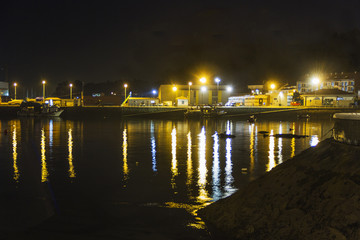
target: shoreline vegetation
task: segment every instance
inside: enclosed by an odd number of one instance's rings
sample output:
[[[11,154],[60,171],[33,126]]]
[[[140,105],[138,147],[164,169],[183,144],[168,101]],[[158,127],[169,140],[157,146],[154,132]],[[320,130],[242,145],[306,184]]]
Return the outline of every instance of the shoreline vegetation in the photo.
[[[269,239],[344,239],[353,240],[360,239],[360,147],[337,142],[331,138],[329,138],[319,143],[316,147],[311,147],[276,167],[271,171],[250,183],[229,197],[218,201],[197,212],[205,221],[218,237],[226,235],[229,239],[254,239],[258,240]]]

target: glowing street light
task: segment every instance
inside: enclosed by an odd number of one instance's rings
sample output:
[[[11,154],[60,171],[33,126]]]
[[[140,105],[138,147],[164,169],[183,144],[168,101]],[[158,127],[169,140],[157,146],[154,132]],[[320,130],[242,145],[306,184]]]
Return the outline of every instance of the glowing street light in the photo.
[[[203,98],[204,98],[204,94],[207,90],[208,89],[204,86],[202,86],[200,90],[201,90],[202,95],[202,103],[204,103],[204,99]]]
[[[201,84],[202,83],[206,83],[206,79],[207,78],[203,77],[201,78],[200,79]]]
[[[192,85],[192,82],[190,82],[188,83],[189,89],[188,97],[190,99],[188,100],[189,102],[189,106],[190,104],[191,98],[190,94],[191,96],[191,89],[190,89]]]
[[[175,104],[176,100],[176,95],[177,87],[175,86],[174,85],[172,89],[174,93],[174,103],[172,104]]]
[[[274,90],[276,86],[274,85],[276,84],[271,84],[270,87],[273,91]]]
[[[226,88],[227,92],[232,92],[233,90],[234,89],[230,86],[229,86]]]
[[[313,85],[317,85],[321,82],[320,81],[319,77],[314,76],[314,77],[311,78],[311,81]]]
[[[216,76],[215,81],[217,84],[217,88],[219,88],[219,84],[221,81],[221,79],[217,77]]]
[[[45,87],[46,81],[44,80],[42,81],[43,89],[43,102],[45,102]]]
[[[70,88],[70,99],[72,99],[72,90],[73,84],[71,83],[69,84]]]
[[[156,89],[155,91],[154,89],[152,92],[153,95],[156,95],[157,93]]]
[[[124,85],[125,93],[125,97],[124,97],[126,101],[126,90],[128,86],[129,85],[125,83]]]
[[[14,95],[16,101],[17,94],[16,96],[16,91],[17,83],[16,82],[12,85],[14,85],[14,93],[15,97]]]
[[[215,81],[217,85],[217,99],[219,96],[219,84],[221,81],[221,80],[218,76],[217,78],[216,76]]]

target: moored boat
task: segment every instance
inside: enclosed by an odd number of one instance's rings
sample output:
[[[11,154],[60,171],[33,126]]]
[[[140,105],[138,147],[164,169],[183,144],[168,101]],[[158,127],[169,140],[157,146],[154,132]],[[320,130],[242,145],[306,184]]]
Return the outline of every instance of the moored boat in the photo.
[[[17,113],[17,116],[22,117],[59,117],[62,113],[64,110],[54,105],[52,106],[47,105],[49,104],[42,104],[34,102],[24,102],[20,105],[20,109]]]

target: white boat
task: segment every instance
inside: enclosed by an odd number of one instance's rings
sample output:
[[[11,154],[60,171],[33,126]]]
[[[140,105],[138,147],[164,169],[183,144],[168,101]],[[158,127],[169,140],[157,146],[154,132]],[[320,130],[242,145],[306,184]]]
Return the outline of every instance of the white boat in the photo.
[[[31,102],[26,102],[20,105],[20,111],[17,112],[17,116],[22,117],[59,117],[62,113],[64,110],[56,106],[48,106],[48,104],[43,104]]]

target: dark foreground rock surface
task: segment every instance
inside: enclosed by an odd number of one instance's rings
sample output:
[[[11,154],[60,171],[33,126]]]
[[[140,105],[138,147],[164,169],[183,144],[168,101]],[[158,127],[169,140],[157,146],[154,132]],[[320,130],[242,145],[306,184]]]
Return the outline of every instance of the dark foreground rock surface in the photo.
[[[318,144],[315,148],[310,148],[275,168],[264,176],[254,181],[233,195],[217,202],[203,209],[199,213],[207,222],[231,238],[236,239],[293,239],[346,239],[355,240],[360,239],[360,147],[352,146],[336,142],[330,138]]]

